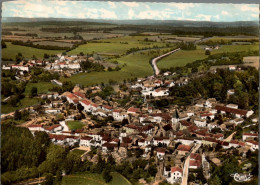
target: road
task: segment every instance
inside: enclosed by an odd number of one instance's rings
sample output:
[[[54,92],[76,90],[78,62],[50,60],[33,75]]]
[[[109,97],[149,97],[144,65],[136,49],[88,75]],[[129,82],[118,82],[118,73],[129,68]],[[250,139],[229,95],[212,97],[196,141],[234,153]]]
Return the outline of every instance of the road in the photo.
[[[186,159],[184,164],[183,173],[182,181],[181,185],[187,185],[188,183],[188,173],[189,165],[190,157],[190,153],[189,155]],[[191,153],[195,153],[199,148],[201,145],[202,144],[198,144],[193,148]]]
[[[234,134],[236,134],[236,132],[234,132],[225,139],[222,141],[229,142],[232,140]]]
[[[156,64],[158,60],[162,59],[162,58],[167,56],[171,54],[180,50],[180,48],[176,49],[172,51],[169,52],[157,57],[152,60],[152,66],[154,70],[155,75],[159,75],[160,71],[158,67],[157,68],[157,64]]]

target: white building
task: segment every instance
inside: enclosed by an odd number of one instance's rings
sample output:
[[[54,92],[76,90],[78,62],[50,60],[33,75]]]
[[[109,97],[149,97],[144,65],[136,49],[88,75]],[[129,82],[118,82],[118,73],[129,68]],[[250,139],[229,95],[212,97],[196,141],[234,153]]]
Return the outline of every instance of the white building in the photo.
[[[176,166],[177,167],[173,167],[172,166],[171,171],[170,175],[167,177],[167,181],[172,184],[179,182],[183,181],[182,180],[183,173],[182,169]]]

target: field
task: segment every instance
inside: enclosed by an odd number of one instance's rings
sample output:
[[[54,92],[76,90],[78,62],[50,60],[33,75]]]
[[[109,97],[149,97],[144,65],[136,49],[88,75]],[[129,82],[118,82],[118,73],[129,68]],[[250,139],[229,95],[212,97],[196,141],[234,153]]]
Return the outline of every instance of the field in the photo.
[[[26,85],[25,94],[26,95],[28,96],[30,94],[32,87],[37,87],[38,93],[39,94],[43,93],[47,93],[49,90],[50,89],[55,86],[52,83],[48,82],[41,82],[39,83],[29,83]]]
[[[34,98],[25,98],[20,101],[21,103],[21,105],[17,104],[20,106],[14,107],[10,106],[12,105],[6,104],[2,104],[1,107],[1,113],[4,114],[8,113],[13,112],[16,110],[31,106],[39,103],[40,101],[40,99]]]
[[[113,80],[121,82],[125,79],[125,80],[137,77],[143,77],[148,76],[153,74],[153,70],[149,62],[149,60],[155,56],[154,54],[149,54],[150,51],[142,51],[144,52],[139,52],[134,54],[130,54],[116,59],[119,63],[120,64],[125,64],[127,65],[120,70],[121,71],[102,72],[80,73],[75,75],[68,79],[69,78],[61,78],[60,82],[61,81],[70,81],[76,84],[81,84],[86,86],[90,85],[94,85],[102,82],[107,83],[108,83],[110,79]],[[161,50],[161,55],[163,52],[163,50]]]
[[[215,36],[212,38],[208,40],[217,41],[224,40],[224,41],[239,40],[246,40],[248,41],[257,39],[258,41],[259,39],[260,38],[253,36]]]
[[[125,37],[116,38],[110,39],[106,39],[99,41],[102,43],[88,43],[84,45],[82,45],[75,49],[67,53],[70,55],[74,54],[78,54],[81,52],[85,53],[89,53],[89,54],[94,52],[97,53],[112,53],[120,55],[125,54],[125,52],[131,48],[135,48],[137,47],[141,48],[148,47],[152,47],[154,46],[163,47],[167,45],[165,43],[151,42],[144,42],[145,36],[127,36]],[[124,43],[128,42],[127,43],[127,44]]]
[[[84,125],[82,122],[78,121],[70,121],[66,122],[66,124],[69,128],[70,130],[74,130],[81,129]]]
[[[179,51],[169,56],[164,58],[158,62],[158,66],[160,69],[165,68],[175,67],[179,66],[183,66],[194,61],[206,58],[205,52],[202,47],[198,47],[197,50],[183,51]],[[213,54],[228,52],[234,52],[247,51],[251,50],[252,51],[259,50],[259,44],[257,43],[253,45],[225,45],[221,46],[221,48],[217,50],[213,50],[212,49],[211,54]]]
[[[50,55],[62,53],[64,51],[62,50],[50,50],[38,49],[24,46],[14,45],[8,42],[6,43],[7,47],[7,48],[2,49],[2,58],[8,59],[12,59],[15,60],[16,56],[18,53],[22,53],[23,56],[27,58],[31,58],[34,54],[35,56],[36,57],[40,59],[43,59],[43,57],[45,53]]]
[[[73,150],[69,151],[75,153],[77,153],[75,154],[81,155],[85,153],[87,151],[83,150],[75,149]]]
[[[249,66],[256,67],[258,70],[259,66],[259,56],[252,56],[248,57],[244,57],[243,59],[244,63],[245,66]]]
[[[69,42],[64,43],[66,42],[62,42],[48,41],[43,41],[39,42],[35,42],[32,44],[37,45],[37,44],[42,45],[47,45],[52,46],[67,47],[71,47],[74,45],[71,43],[67,43]]]
[[[117,173],[113,172],[111,174],[113,178],[111,182],[107,183],[104,181],[101,174],[85,173],[76,174],[65,176],[63,177],[61,185],[106,185],[131,185],[131,183],[121,175]]]

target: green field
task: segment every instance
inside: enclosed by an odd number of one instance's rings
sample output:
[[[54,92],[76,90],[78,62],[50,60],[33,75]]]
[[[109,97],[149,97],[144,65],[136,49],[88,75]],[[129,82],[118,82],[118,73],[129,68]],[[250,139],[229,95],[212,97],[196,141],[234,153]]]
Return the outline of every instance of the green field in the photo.
[[[66,122],[66,124],[69,128],[70,130],[74,130],[81,129],[84,125],[82,122],[78,121],[70,121]]]
[[[149,51],[145,51],[143,52],[136,53],[134,54],[130,54],[117,59],[116,59],[121,65],[125,64],[128,66],[123,67],[120,71],[102,72],[80,73],[75,75],[68,79],[69,78],[61,78],[60,82],[61,81],[71,81],[76,84],[87,85],[85,86],[92,85],[93,85],[101,83],[101,82],[108,83],[110,79],[115,81],[122,82],[125,78],[125,80],[137,77],[143,77],[148,76],[153,74],[153,70],[149,62],[151,58],[155,57],[155,54],[149,54],[148,56]],[[161,54],[166,52],[165,51],[161,50]]]
[[[82,173],[65,176],[63,177],[62,182],[61,184],[64,185],[131,185],[131,184],[128,180],[118,173],[115,172],[111,173],[111,174],[113,178],[111,182],[107,183],[105,183],[101,174],[89,173]]]
[[[40,99],[34,98],[25,98],[20,101],[21,103],[21,105],[18,104],[20,103],[16,104],[19,106],[15,107],[10,106],[12,105],[6,104],[2,104],[1,107],[1,113],[5,114],[7,113],[14,112],[16,110],[31,106],[39,103],[40,101]]]
[[[155,46],[162,47],[166,45],[165,43],[151,42],[144,42],[145,37],[146,38],[150,38],[147,36],[125,36],[127,37],[123,37],[110,39],[99,40],[103,42],[101,43],[89,43],[82,45],[75,49],[67,53],[70,55],[79,54],[80,52],[87,53],[93,53],[91,52],[100,53],[112,53],[121,55],[131,48],[135,48],[137,47],[142,48],[147,47],[151,47]],[[126,42],[129,44],[124,44],[121,42]],[[103,43],[105,42],[111,42],[109,43]]]
[[[85,153],[87,151],[83,150],[75,149],[73,150],[69,151],[75,153],[77,153],[75,154],[81,155]]]
[[[54,85],[50,82],[41,82],[39,83],[29,83],[26,85],[25,94],[26,95],[28,96],[30,94],[32,87],[37,87],[38,93],[38,94],[45,93],[49,92],[49,88],[50,89],[55,86],[56,85]]]
[[[2,58],[11,59],[15,60],[16,56],[18,53],[22,53],[23,56],[27,58],[31,58],[34,54],[36,57],[36,58],[43,59],[43,57],[45,53],[50,55],[54,54],[58,54],[63,52],[63,50],[50,50],[38,49],[24,46],[14,45],[9,42],[6,42],[7,48],[2,49]]]
[[[206,58],[205,52],[202,47],[198,47],[197,50],[193,50],[179,51],[168,56],[164,58],[158,62],[158,66],[160,69],[165,68],[175,67],[180,66],[184,66],[188,63],[190,63],[194,61]],[[252,51],[259,50],[259,43],[257,43],[253,45],[225,45],[221,46],[221,48],[217,50],[213,50],[212,49],[211,54],[213,54],[228,52],[234,52],[247,51],[251,50]]]

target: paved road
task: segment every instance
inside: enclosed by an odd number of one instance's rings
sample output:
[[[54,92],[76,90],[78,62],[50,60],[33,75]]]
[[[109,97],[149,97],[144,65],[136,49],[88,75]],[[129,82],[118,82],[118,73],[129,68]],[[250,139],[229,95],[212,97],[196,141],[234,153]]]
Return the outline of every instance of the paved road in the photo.
[[[188,183],[188,173],[189,165],[190,157],[190,153],[189,155],[186,159],[184,165],[183,172],[183,176],[181,185],[187,185]],[[195,153],[199,148],[201,145],[202,144],[198,144],[193,148],[191,153]]]
[[[157,66],[156,62],[164,57],[165,57],[171,54],[180,50],[180,48],[179,48],[177,49],[176,49],[172,51],[169,52],[157,57],[152,60],[152,66],[154,70],[155,75],[159,75],[160,71],[158,67]]]

